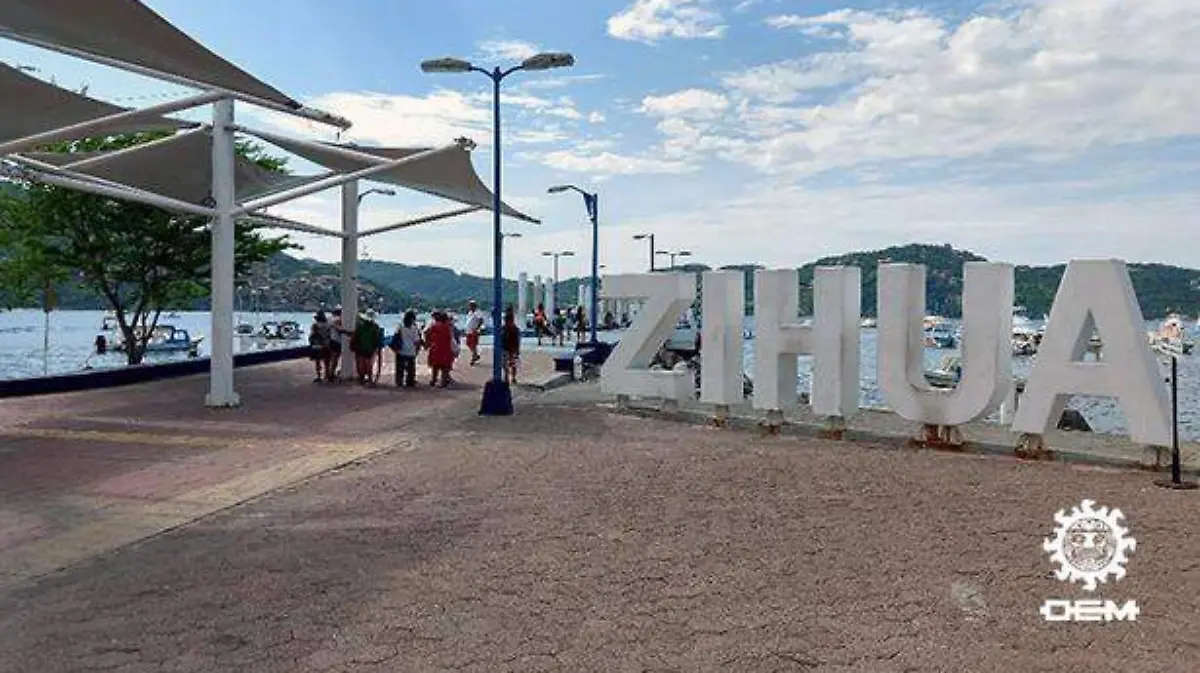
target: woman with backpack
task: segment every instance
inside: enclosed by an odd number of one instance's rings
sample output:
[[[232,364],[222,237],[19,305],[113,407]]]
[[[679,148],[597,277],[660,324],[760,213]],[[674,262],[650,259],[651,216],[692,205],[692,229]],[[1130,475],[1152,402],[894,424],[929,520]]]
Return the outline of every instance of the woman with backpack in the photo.
[[[415,387],[416,371],[416,358],[423,344],[420,329],[417,323],[416,313],[410,309],[404,314],[402,324],[398,326],[391,340],[390,347],[396,355],[395,382],[397,387]]]

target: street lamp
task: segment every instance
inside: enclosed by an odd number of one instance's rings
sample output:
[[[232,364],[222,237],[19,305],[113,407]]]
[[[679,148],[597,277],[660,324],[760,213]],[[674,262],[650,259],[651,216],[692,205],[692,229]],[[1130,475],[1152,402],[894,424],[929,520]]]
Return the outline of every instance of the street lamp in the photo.
[[[633,236],[633,240],[644,240],[648,239],[650,250],[650,271],[655,272],[655,234],[638,234]]]
[[[522,63],[504,70],[497,66],[490,70],[478,67],[466,60],[455,58],[443,58],[428,60],[421,63],[421,70],[426,73],[455,73],[478,72],[490,78],[493,84],[493,238],[494,250],[493,299],[492,317],[494,333],[499,334],[502,323],[501,305],[503,300],[502,256],[503,236],[501,229],[501,184],[500,85],[504,78],[519,70],[537,71],[574,66],[575,58],[570,53],[540,53],[525,59]],[[493,377],[484,387],[480,410],[480,415],[511,415],[513,411],[511,388],[502,375],[502,354],[498,343],[493,343]]]
[[[388,196],[396,196],[396,190],[385,188],[371,188],[359,194],[356,201],[361,205],[363,198],[373,193]]]
[[[590,344],[594,346],[597,342],[598,278],[598,195],[584,190],[574,185],[566,185],[551,186],[547,193],[560,193],[572,190],[578,192],[583,198],[592,226],[592,267],[590,283],[591,288],[590,297]]]
[[[676,257],[689,257],[693,254],[689,251],[684,250],[682,251],[659,251],[655,254],[669,256],[670,260],[670,269],[674,270],[676,266]]]
[[[572,257],[575,255],[574,251],[563,251],[559,252],[547,251],[543,251],[541,256],[548,257],[553,257],[554,262],[551,295],[553,299],[551,308],[555,308],[557,303],[557,285],[559,281],[559,259],[562,257]]]

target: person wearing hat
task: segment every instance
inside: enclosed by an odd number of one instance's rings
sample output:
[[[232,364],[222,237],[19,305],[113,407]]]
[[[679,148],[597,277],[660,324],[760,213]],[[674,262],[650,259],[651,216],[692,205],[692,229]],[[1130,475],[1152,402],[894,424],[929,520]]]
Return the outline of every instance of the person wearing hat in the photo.
[[[478,350],[480,335],[485,319],[483,314],[478,308],[477,302],[471,299],[468,303],[469,314],[468,314],[466,330],[466,343],[471,353],[470,365],[474,365],[481,359]]]
[[[331,317],[329,321],[330,331],[329,348],[327,352],[328,358],[325,369],[326,381],[335,382],[340,365],[343,348],[343,337],[349,333],[344,327],[341,305],[337,305],[331,312]]]
[[[373,367],[376,353],[382,341],[378,324],[374,320],[375,314],[373,310],[369,310],[359,316],[352,334],[350,348],[355,355],[356,363],[356,374],[359,382],[364,385],[373,384]]]

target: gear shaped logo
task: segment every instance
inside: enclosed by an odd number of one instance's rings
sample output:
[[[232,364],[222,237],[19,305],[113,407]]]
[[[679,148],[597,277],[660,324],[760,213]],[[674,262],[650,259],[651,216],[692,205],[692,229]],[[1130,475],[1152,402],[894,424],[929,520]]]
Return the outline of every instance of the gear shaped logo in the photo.
[[[1099,583],[1106,583],[1110,576],[1119,581],[1126,573],[1127,553],[1135,551],[1136,541],[1120,523],[1124,516],[1120,509],[1094,508],[1095,501],[1085,499],[1068,514],[1065,510],[1059,510],[1054,517],[1057,524],[1054,537],[1043,539],[1043,550],[1050,554],[1050,560],[1059,565],[1056,575],[1057,579],[1070,582],[1081,582],[1087,591],[1094,591]]]

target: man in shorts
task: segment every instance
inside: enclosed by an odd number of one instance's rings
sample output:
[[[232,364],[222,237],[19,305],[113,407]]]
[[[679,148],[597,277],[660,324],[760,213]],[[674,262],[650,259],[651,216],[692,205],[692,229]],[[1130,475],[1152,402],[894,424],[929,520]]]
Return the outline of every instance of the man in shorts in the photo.
[[[475,365],[481,358],[478,352],[478,347],[480,339],[480,333],[484,324],[484,315],[478,308],[476,300],[471,300],[468,304],[469,314],[468,314],[466,330],[466,343],[471,353],[470,365]]]

